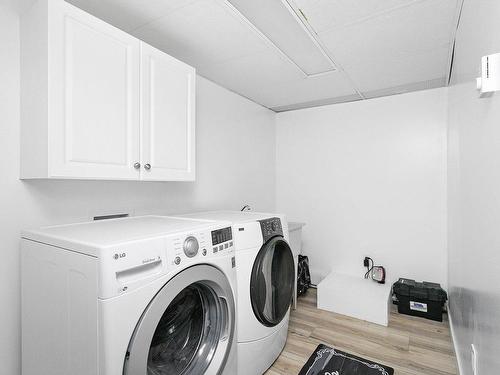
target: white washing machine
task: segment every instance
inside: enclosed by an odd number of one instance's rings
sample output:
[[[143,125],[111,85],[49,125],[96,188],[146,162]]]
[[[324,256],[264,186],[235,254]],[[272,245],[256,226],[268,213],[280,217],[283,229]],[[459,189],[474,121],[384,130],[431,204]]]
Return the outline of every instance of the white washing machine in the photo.
[[[34,231],[24,231],[22,236],[22,366],[24,375],[163,375],[236,374],[237,349],[236,338],[234,245],[230,223],[220,223],[168,217],[144,216],[42,228]]]
[[[290,304],[294,295],[296,268],[292,252],[288,243],[288,225],[283,215],[250,212],[214,211],[185,215],[192,218],[231,221],[236,244],[237,294],[238,375],[260,375],[268,369],[280,354],[285,344],[287,336]]]

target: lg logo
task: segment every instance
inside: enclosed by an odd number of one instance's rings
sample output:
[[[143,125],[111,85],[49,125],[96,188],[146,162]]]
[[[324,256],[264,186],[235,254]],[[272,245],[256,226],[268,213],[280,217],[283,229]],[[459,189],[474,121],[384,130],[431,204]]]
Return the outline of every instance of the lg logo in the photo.
[[[122,258],[126,257],[126,253],[115,253],[113,257],[116,260],[120,258]]]

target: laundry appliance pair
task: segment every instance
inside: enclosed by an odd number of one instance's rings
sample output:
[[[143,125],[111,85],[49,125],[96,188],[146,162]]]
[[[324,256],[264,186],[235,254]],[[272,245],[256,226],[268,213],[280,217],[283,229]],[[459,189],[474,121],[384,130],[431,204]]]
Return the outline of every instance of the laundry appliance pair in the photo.
[[[194,215],[199,217],[145,216],[48,227],[22,232],[22,354],[23,374],[129,375],[262,374],[278,356],[284,345],[295,270],[287,242],[286,221],[278,216],[250,213],[217,212]]]

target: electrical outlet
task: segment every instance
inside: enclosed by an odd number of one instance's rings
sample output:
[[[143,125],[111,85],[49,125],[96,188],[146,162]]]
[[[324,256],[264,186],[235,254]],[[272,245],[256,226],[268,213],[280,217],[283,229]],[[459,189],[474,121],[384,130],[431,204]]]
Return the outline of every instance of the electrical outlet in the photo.
[[[471,344],[471,355],[472,373],[474,375],[478,375],[478,361],[477,352],[474,344]]]

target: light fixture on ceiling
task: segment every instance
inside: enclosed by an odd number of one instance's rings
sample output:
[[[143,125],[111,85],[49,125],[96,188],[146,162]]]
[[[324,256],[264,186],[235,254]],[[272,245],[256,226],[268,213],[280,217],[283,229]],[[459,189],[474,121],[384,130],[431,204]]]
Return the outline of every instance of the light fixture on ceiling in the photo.
[[[335,64],[322,47],[316,40],[294,9],[287,0],[226,0],[234,9],[260,32],[294,64],[302,71],[305,76],[313,76],[328,73],[336,70]]]

